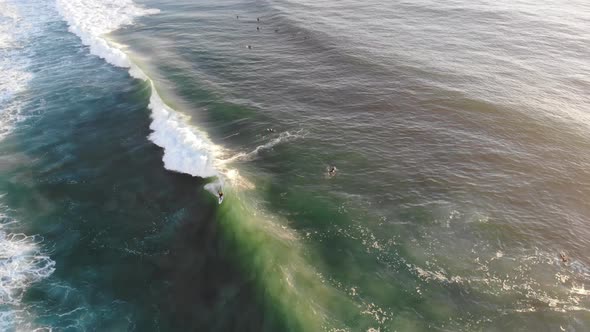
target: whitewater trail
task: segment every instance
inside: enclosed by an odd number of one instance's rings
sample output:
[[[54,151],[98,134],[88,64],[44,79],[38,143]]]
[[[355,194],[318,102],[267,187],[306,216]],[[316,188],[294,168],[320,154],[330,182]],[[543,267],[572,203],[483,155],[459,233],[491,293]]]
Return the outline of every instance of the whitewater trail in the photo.
[[[235,155],[222,161],[224,163],[228,163],[239,160],[244,161],[249,161],[254,159],[258,156],[261,151],[270,149],[279,144],[285,142],[303,137],[302,130],[299,130],[293,134],[288,131],[280,133],[279,135],[268,142],[264,144],[257,146],[253,151],[246,153],[242,152]]]

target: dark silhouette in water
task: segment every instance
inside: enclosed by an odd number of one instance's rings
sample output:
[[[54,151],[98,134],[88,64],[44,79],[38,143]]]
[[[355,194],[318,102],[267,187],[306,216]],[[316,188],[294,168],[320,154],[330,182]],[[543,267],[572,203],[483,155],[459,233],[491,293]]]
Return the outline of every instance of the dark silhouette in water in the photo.
[[[336,172],[337,170],[335,166],[332,166],[330,167],[328,172],[330,176],[332,176],[336,175]]]
[[[239,15],[236,15],[236,19],[239,19]]]
[[[257,18],[257,22],[260,22],[260,18]]]
[[[257,27],[257,31],[260,31],[260,27]]]
[[[564,252],[560,252],[560,254],[559,255],[563,263],[565,263],[569,262],[569,258]]]

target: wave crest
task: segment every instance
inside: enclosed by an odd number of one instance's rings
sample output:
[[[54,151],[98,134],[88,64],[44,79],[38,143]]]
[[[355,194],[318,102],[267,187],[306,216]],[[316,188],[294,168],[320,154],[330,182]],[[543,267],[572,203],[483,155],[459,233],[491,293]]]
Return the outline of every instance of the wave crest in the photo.
[[[219,174],[213,166],[218,148],[208,139],[207,135],[189,124],[189,117],[175,111],[163,102],[156,89],[153,82],[126,54],[114,46],[106,39],[104,35],[134,22],[137,17],[159,13],[159,9],[148,9],[140,7],[130,0],[108,0],[104,1],[82,0],[57,0],[57,7],[60,14],[68,24],[70,31],[80,37],[81,41],[90,48],[90,52],[119,67],[128,68],[131,76],[149,81],[152,93],[149,106],[152,111],[151,117],[153,121],[149,127],[153,131],[149,138],[152,142],[164,149],[163,163],[166,169],[199,177],[211,177]]]
[[[104,35],[109,33],[123,26],[131,24],[138,17],[159,13],[158,9],[147,9],[137,6],[132,0],[108,0],[98,1],[76,0],[57,0],[56,3],[58,11],[69,25],[69,31],[77,35],[85,45],[89,46],[91,53],[96,55],[104,59],[108,62],[116,66],[127,68],[131,68],[131,63],[125,53],[118,49],[110,46]]]

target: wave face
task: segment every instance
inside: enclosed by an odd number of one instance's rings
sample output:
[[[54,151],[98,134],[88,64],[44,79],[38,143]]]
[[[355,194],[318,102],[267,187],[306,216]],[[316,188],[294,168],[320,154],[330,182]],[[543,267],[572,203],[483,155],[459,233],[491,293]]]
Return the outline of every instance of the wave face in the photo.
[[[81,0],[72,1],[66,0],[57,0],[56,4],[59,13],[69,25],[69,30],[78,36],[84,44],[90,47],[90,52],[95,55],[118,67],[129,68],[130,75],[136,78],[148,80],[151,84],[152,92],[149,106],[152,111],[152,122],[150,128],[154,131],[148,138],[153,142],[164,149],[163,161],[165,169],[200,177],[211,177],[219,174],[214,167],[217,148],[208,138],[206,134],[189,125],[189,118],[175,111],[165,104],[157,92],[154,84],[142,70],[123,52],[110,44],[105,35],[133,22],[137,17],[159,13],[158,9],[147,9],[136,5],[133,1],[127,0],[120,1],[114,0],[103,1]]]

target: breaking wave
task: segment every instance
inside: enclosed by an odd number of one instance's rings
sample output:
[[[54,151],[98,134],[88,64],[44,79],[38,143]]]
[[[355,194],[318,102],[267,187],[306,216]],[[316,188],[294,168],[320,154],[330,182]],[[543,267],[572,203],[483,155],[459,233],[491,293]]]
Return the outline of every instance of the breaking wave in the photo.
[[[247,153],[239,153],[223,161],[225,162],[229,162],[241,160],[245,161],[249,161],[254,159],[258,156],[261,151],[271,149],[275,146],[281,143],[296,139],[303,137],[301,130],[293,134],[288,131],[280,133],[278,136],[272,139],[268,142],[264,144],[258,146],[253,150]]]
[[[81,41],[90,48],[90,52],[119,67],[129,68],[129,72],[133,77],[149,81],[151,88],[150,106],[152,121],[150,128],[153,132],[149,137],[151,141],[164,149],[163,163],[166,169],[205,178],[219,175],[214,166],[218,149],[208,138],[207,135],[189,124],[189,117],[175,111],[164,102],[158,93],[152,80],[123,52],[111,44],[105,35],[124,26],[132,23],[137,17],[159,13],[158,9],[147,9],[139,6],[130,0],[109,0],[103,1],[81,0],[57,0],[57,10],[68,24],[70,31],[80,37]]]

